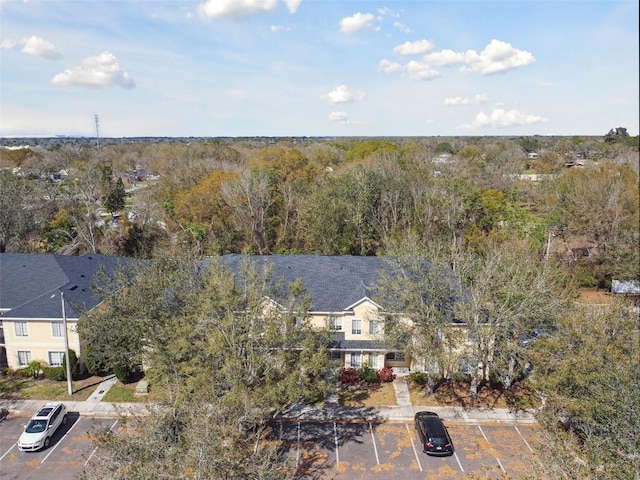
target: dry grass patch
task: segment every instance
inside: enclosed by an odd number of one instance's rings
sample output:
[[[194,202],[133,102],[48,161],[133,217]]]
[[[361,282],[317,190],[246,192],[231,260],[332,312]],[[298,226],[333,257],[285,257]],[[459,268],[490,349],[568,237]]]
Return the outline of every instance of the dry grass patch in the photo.
[[[435,395],[425,396],[425,388],[407,379],[412,406],[451,406],[481,408],[489,408],[530,409],[540,407],[541,401],[537,393],[526,384],[521,382],[514,384],[511,390],[507,390],[499,388],[493,388],[487,383],[481,384],[476,399],[472,398],[469,391],[469,382],[450,380],[445,380],[436,385]]]
[[[384,383],[363,383],[356,385],[341,387],[338,393],[339,404],[343,406],[358,407],[366,407],[389,406],[397,405],[397,402],[394,387],[389,381]]]

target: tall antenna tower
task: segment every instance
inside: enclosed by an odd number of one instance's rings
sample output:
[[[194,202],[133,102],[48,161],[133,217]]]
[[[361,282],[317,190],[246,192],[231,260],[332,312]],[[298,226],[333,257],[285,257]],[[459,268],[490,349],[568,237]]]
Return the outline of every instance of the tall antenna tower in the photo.
[[[94,116],[96,129],[96,136],[97,148],[101,147],[100,146],[99,139],[99,117],[96,113]]]

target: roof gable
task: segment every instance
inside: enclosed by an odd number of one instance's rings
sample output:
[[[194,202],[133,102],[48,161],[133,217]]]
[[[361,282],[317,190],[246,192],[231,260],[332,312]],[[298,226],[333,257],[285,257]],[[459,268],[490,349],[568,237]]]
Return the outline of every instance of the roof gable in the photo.
[[[340,312],[351,308],[371,295],[371,289],[377,281],[379,272],[384,267],[381,259],[377,257],[300,255],[271,255],[269,256],[253,256],[247,257],[252,261],[256,262],[260,265],[269,264],[273,266],[273,280],[282,280],[286,286],[300,278],[307,291],[312,297],[311,312]],[[240,270],[240,263],[245,256],[237,254],[223,255],[220,260],[237,274]]]
[[[65,312],[68,318],[78,318],[83,310],[90,310],[100,303],[101,299],[91,287],[92,280],[101,267],[108,273],[113,273],[119,263],[137,261],[130,258],[109,256],[97,254],[86,254],[80,257],[50,254],[20,254],[2,253],[0,257],[0,309],[9,309],[2,318],[47,319],[62,319],[60,292],[65,292]]]

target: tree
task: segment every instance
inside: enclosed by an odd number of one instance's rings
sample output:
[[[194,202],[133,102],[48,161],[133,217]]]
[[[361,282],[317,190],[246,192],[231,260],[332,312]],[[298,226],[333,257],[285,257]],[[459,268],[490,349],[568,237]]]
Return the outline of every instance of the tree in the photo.
[[[541,462],[545,472],[556,478],[596,478],[605,479],[636,478],[640,469],[640,345],[637,314],[629,305],[622,302],[615,302],[609,307],[581,305],[560,319],[557,330],[536,340],[533,344],[534,385],[547,399],[539,419],[544,428],[546,446],[540,453],[548,458]]]
[[[0,210],[2,213],[0,216],[0,254],[8,249],[10,251],[23,251],[24,245],[24,241],[27,237],[36,227],[33,216],[33,211],[30,204],[32,200],[32,187],[26,179],[12,175],[10,171],[4,170],[0,170]]]
[[[125,207],[125,201],[127,196],[123,182],[121,177],[118,177],[115,183],[111,182],[109,184],[109,188],[105,200],[105,207],[110,213],[115,214],[121,210]]]
[[[103,432],[96,437],[104,457],[85,478],[154,478],[161,474],[175,477],[188,476],[198,478],[292,478],[292,466],[278,458],[273,447],[257,448],[268,419],[288,406],[305,398],[323,396],[331,384],[326,376],[328,332],[312,330],[307,319],[309,299],[300,284],[280,285],[267,267],[248,261],[241,262],[233,272],[216,258],[204,262],[196,257],[156,259],[133,281],[125,275],[113,283],[103,280],[103,288],[106,293],[128,281],[127,286],[112,294],[105,304],[80,320],[78,329],[93,342],[102,342],[102,352],[113,359],[145,359],[147,377],[162,407],[147,416],[128,420],[128,432]]]

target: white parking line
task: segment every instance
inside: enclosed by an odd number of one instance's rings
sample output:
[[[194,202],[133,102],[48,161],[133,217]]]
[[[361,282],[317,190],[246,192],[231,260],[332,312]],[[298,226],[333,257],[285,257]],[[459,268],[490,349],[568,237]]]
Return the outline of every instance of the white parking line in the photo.
[[[80,423],[79,417],[76,421],[62,437],[50,450],[44,458],[42,459],[41,464],[43,464],[55,450],[63,441],[75,426]]]
[[[17,446],[17,442],[15,442],[2,456],[1,458],[0,456],[0,461],[8,454],[9,454],[13,448]]]
[[[98,448],[96,446],[90,455],[85,462],[84,465],[85,466],[87,465],[93,456],[96,452]],[[116,420],[110,428],[109,431],[113,431],[118,422],[118,420]]]
[[[494,457],[496,460],[502,471],[506,474],[506,471],[500,461],[497,457]],[[487,442],[490,443],[488,439],[485,434],[480,425],[478,425],[479,430],[481,431],[482,435]]]
[[[526,445],[533,454],[534,451],[525,438],[520,431],[517,426],[514,426],[515,429],[518,433]]]
[[[415,447],[414,440],[410,430],[407,424],[405,424],[405,426],[410,436],[410,439],[414,453],[417,462],[420,470],[421,472],[423,471],[420,460],[419,459],[417,451]]]
[[[380,462],[376,444],[374,435],[371,423],[369,423],[370,433],[372,438],[374,450],[376,458],[377,463],[379,466]]]
[[[336,454],[336,468],[338,468],[339,461],[339,457],[338,442],[337,427],[336,422],[333,422],[334,428],[334,438]]]
[[[454,455],[456,459],[458,464],[461,471],[464,472],[464,469],[455,450],[454,451]]]

